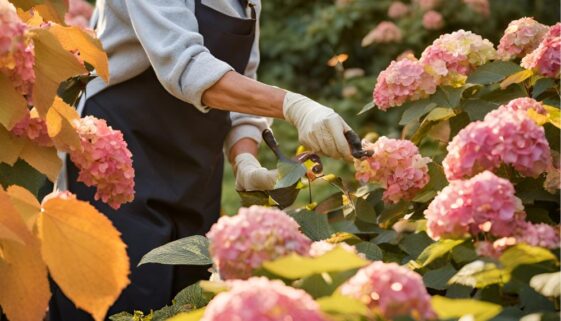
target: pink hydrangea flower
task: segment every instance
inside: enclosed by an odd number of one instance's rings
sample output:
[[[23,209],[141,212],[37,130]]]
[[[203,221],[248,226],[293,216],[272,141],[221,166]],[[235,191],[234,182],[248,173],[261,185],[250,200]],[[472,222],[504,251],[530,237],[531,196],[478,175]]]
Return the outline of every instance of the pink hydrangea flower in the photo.
[[[559,227],[553,227],[549,225],[542,223],[537,224],[533,224],[529,222],[520,222],[516,235],[517,241],[520,243],[525,243],[532,246],[537,246],[546,248],[551,249],[556,249],[560,247],[560,234]]]
[[[426,48],[420,59],[421,63],[426,66],[427,71],[434,76],[439,78],[439,83],[446,85],[459,86],[464,84],[468,74],[476,67],[484,64],[496,57],[496,52],[491,42],[469,31],[460,30],[452,33],[441,35],[433,44]]]
[[[384,111],[391,107],[399,106],[408,101],[418,100],[436,92],[437,83],[434,78],[426,72],[423,66],[417,59],[404,59],[397,61],[392,61],[388,68],[379,74],[376,85],[373,91],[373,98],[374,102],[378,108]]]
[[[525,17],[520,19],[511,21],[506,29],[498,47],[498,56],[503,60],[510,60],[516,58],[521,58],[535,50],[537,48],[547,32],[549,28],[529,17]]]
[[[18,137],[25,137],[37,144],[46,147],[53,146],[53,142],[49,136],[48,133],[46,122],[34,113],[33,117],[29,112],[24,118],[14,125],[15,126],[11,129],[11,133]]]
[[[424,187],[429,181],[428,168],[427,164],[430,162],[430,158],[421,156],[417,147],[412,142],[405,140],[390,139],[386,137],[381,137],[373,144],[363,140],[363,148],[374,152],[372,156],[368,158],[360,160],[355,160],[356,177],[361,183],[373,182],[381,184],[386,190],[383,195],[384,201],[391,203],[396,203],[403,199],[412,199],[418,191]]]
[[[361,269],[340,287],[341,294],[358,299],[368,306],[373,312],[388,320],[392,319],[399,316],[411,316],[418,320],[426,320],[435,319],[436,315],[432,308],[430,300],[430,296],[427,292],[420,275],[410,270],[395,263],[385,263],[377,261]]]
[[[545,172],[551,163],[551,153],[548,141],[545,136],[545,132],[543,127],[538,125],[529,117],[525,111],[519,110],[512,110],[505,106],[501,106],[500,108],[489,113],[484,120],[500,140],[500,143],[496,145],[493,153],[500,155],[502,162],[512,166],[524,176],[536,177]]]
[[[388,10],[388,17],[392,18],[393,19],[397,19],[402,17],[408,14],[410,9],[407,5],[400,1],[393,1]]]
[[[312,241],[299,231],[299,226],[296,221],[280,210],[256,206],[248,208],[241,208],[237,215],[230,217],[222,216],[206,235],[210,241],[210,250],[214,263],[223,279],[248,279],[251,275],[252,271],[260,267],[263,262],[273,260],[291,253],[296,253],[302,255],[307,255]]]
[[[488,0],[463,0],[463,2],[475,12],[480,14],[484,16],[489,16],[490,14],[490,5]]]
[[[388,21],[384,21],[380,23],[363,38],[362,42],[362,46],[368,46],[374,43],[385,43],[400,42],[402,39],[402,33],[399,27],[392,22]]]
[[[521,201],[516,197],[514,188],[510,181],[498,177],[489,171],[485,171],[468,180],[463,181],[459,180],[453,181],[438,194],[425,211],[425,216],[427,220],[427,235],[436,240],[443,238],[461,238],[468,234],[477,236],[480,232],[499,237],[509,236],[516,227],[517,221],[524,215]]]
[[[124,140],[122,132],[113,129],[107,125],[106,121],[89,116],[73,121],[80,138],[83,151],[71,149],[69,154],[72,161],[80,170],[78,180],[89,186],[93,186],[97,188],[95,196],[96,200],[100,199],[117,210],[123,204],[132,201],[134,197],[134,169],[132,165],[132,154],[128,149],[127,144]]]
[[[6,0],[0,0],[0,30],[3,30],[0,34],[0,71],[6,74],[12,81],[14,86],[19,93],[27,97],[31,105],[31,95],[35,78],[35,73],[33,69],[34,61],[34,49],[33,44],[27,34],[27,25],[23,23],[17,14],[14,6]]]
[[[522,59],[521,66],[527,69],[531,69],[546,77],[559,78],[560,74],[561,58],[561,23],[558,23],[551,27],[539,46],[533,51]]]
[[[69,7],[68,11],[65,16],[65,22],[67,25],[80,27],[83,28],[88,28],[90,19],[93,13],[94,8],[91,4],[84,0],[69,0]]]
[[[435,8],[440,5],[440,0],[414,0],[413,2],[417,5],[419,6],[422,11],[426,11],[431,10]]]
[[[502,163],[513,166],[521,175],[536,177],[548,169],[551,164],[551,154],[549,145],[547,141],[543,127],[537,125],[527,114],[527,110],[534,109],[541,113],[546,112],[541,104],[532,99],[523,98],[514,100],[508,104],[502,106],[488,114],[483,121],[473,122],[460,131],[452,140],[447,147],[448,153],[443,162],[444,171],[449,180],[460,179],[470,177],[484,170],[496,170]]]
[[[201,321],[286,321],[290,320],[315,321],[329,321],[321,312],[319,306],[308,293],[302,290],[293,288],[285,285],[280,281],[276,280],[269,280],[263,277],[258,278],[254,277],[244,281],[238,280],[226,282],[231,286],[229,291],[218,294],[209,304],[206,308]]]
[[[425,29],[430,30],[436,30],[440,29],[444,26],[444,22],[443,17],[439,12],[432,10],[426,12],[423,16],[423,18],[422,22]]]
[[[500,144],[500,138],[487,123],[481,121],[477,121],[471,123],[460,131],[447,146],[448,153],[443,162],[444,171],[448,180],[462,179],[471,177],[476,174],[485,170],[494,170],[500,166],[500,156],[495,151],[496,146]]]

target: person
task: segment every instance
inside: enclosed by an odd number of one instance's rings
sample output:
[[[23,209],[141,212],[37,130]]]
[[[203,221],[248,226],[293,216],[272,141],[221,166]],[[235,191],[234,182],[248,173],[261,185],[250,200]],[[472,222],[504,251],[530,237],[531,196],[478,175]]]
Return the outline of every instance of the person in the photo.
[[[110,80],[108,84],[97,78],[88,84],[80,109],[83,116],[90,115],[105,119],[114,129],[121,130],[133,156],[136,193],[134,201],[116,210],[94,199],[95,190],[76,181],[78,170],[67,161],[68,189],[80,199],[89,201],[101,212],[110,218],[126,243],[131,267],[130,284],[109,310],[108,315],[126,311],[140,310],[146,312],[166,306],[181,289],[208,276],[208,267],[195,267],[149,264],[136,267],[141,257],[152,249],[177,239],[197,234],[204,235],[219,217],[224,153],[234,166],[237,190],[269,190],[275,185],[276,173],[261,166],[256,157],[262,131],[269,126],[268,118],[284,119],[296,127],[302,144],[314,151],[333,158],[351,159],[350,149],[344,135],[350,128],[340,116],[332,110],[302,95],[264,84],[255,80],[259,61],[259,21],[261,2],[242,0],[97,0],[95,18],[96,31],[109,57]],[[76,321],[92,319],[77,307],[54,285],[49,312],[50,321]]]

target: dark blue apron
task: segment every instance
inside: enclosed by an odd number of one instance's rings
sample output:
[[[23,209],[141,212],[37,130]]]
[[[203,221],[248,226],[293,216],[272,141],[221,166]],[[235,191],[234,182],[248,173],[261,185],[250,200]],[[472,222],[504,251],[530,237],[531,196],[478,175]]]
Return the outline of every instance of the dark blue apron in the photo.
[[[231,127],[229,112],[214,110],[203,114],[193,106],[174,97],[165,90],[158,80],[152,68],[140,75],[120,84],[110,87],[87,100],[83,114],[105,119],[115,129],[121,130],[133,155],[136,191],[135,200],[116,211],[94,199],[95,190],[77,182],[77,169],[68,161],[69,190],[76,194],[80,200],[89,200],[96,208],[109,217],[120,232],[126,244],[131,266],[131,283],[109,311],[108,316],[123,311],[139,310],[147,312],[170,303],[175,294],[188,285],[209,277],[208,267],[192,267],[149,264],[137,267],[141,257],[152,249],[177,239],[197,234],[204,235],[219,216],[224,158],[222,149],[225,138]],[[200,0],[196,0],[195,13],[205,45],[215,57],[230,64],[237,72],[243,73],[248,63],[255,37],[255,12],[253,6],[251,19],[234,18],[203,5]],[[93,320],[86,313],[78,309],[64,295],[58,287],[54,286],[49,315],[51,321],[70,321]],[[240,0],[243,6],[247,7],[247,0]]]

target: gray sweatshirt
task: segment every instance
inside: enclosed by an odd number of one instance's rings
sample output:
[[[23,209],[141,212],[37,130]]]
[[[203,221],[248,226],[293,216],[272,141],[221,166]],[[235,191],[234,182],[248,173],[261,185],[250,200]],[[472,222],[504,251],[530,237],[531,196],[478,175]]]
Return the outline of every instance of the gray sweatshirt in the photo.
[[[213,56],[203,44],[203,38],[198,32],[198,24],[194,13],[195,7],[194,0],[97,0],[96,11],[93,18],[97,33],[109,58],[110,80],[108,86],[99,78],[94,79],[87,87],[85,98],[91,97],[108,87],[128,80],[140,74],[152,65],[160,82],[168,92],[176,97],[193,105],[205,114],[210,109],[202,104],[201,99],[203,92],[214,84],[227,72],[233,70],[231,66]],[[226,149],[241,138],[248,137],[261,142],[261,131],[270,125],[270,119],[237,113],[231,113],[233,126],[225,142]],[[240,4],[238,0],[202,0],[203,4],[230,16],[248,18],[249,14]],[[255,78],[259,62],[259,27],[257,26],[256,38],[245,73],[247,77]],[[258,21],[261,7],[260,1],[255,1]]]

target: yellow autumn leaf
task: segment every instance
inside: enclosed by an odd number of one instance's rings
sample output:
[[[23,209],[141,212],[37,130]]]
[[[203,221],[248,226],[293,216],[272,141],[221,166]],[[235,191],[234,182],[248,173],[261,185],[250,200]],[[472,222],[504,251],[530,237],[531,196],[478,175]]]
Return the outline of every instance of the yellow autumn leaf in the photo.
[[[80,308],[90,313],[96,321],[103,320],[109,308],[128,284],[129,262],[124,245],[118,232],[107,217],[100,213],[89,203],[73,199],[52,198],[43,203],[42,213],[39,217],[37,223],[40,238],[42,242],[41,253],[48,267],[52,277],[68,297]]]
[[[25,225],[17,209],[13,205],[8,195],[0,185],[0,240],[9,240],[23,244],[29,241],[32,236],[30,232]]]
[[[542,126],[548,121],[548,117],[549,116],[540,114],[533,109],[529,109],[527,112],[527,114],[537,125]]]
[[[28,229],[7,193],[0,186],[0,247],[1,251],[0,270],[0,306],[10,321],[38,321],[42,320],[46,312],[50,296],[49,286],[47,276],[47,270],[41,259],[39,241]],[[6,229],[17,236],[17,240],[6,238],[3,233]]]
[[[5,163],[11,166],[13,166],[18,159],[26,143],[25,139],[15,137],[7,130],[4,127],[0,126],[0,163]]]
[[[30,141],[27,141],[24,146],[19,157],[25,161],[30,165],[43,174],[52,182],[55,182],[59,174],[62,167],[62,161],[58,156],[56,148],[39,146]]]
[[[31,232],[35,223],[37,218],[40,213],[40,204],[32,193],[26,189],[20,186],[12,185],[6,190],[11,200],[12,205],[16,208],[27,227]]]
[[[36,79],[33,89],[33,95],[34,103],[41,117],[45,117],[49,108],[53,103],[60,83],[71,77],[87,73],[85,67],[79,62],[75,56],[63,48],[55,36],[45,29],[35,29],[32,33],[35,49],[35,67]]]
[[[26,11],[32,8],[39,12],[42,17],[46,20],[55,22],[60,23],[64,23],[64,19],[66,12],[68,8],[66,0],[43,0],[39,1],[35,0],[10,0],[15,6],[22,9]]]
[[[14,88],[12,82],[4,74],[0,73],[0,122],[6,129],[12,129],[14,125],[26,115],[28,111],[27,107],[27,103],[23,96],[18,93]]]
[[[53,140],[53,141],[59,150],[66,150],[70,147],[76,150],[80,150],[81,148],[80,138],[76,130],[72,124],[72,121],[79,118],[79,115],[74,108],[64,102],[58,95],[55,99],[53,104],[47,113],[46,119],[48,134]]]
[[[520,83],[533,76],[533,71],[529,69],[525,69],[525,70],[520,71],[513,74],[509,76],[500,83],[500,87],[501,89],[505,89],[506,88],[512,84],[516,83]]]
[[[109,78],[109,72],[107,55],[103,49],[101,42],[94,36],[80,28],[76,27],[66,27],[59,25],[54,25],[48,29],[57,38],[65,50],[72,51],[79,50],[80,54],[80,57],[86,61],[94,67],[98,75],[108,84]]]
[[[558,128],[561,128],[561,110],[558,108],[548,105],[544,105],[544,107],[548,113],[548,121],[552,124]]]

